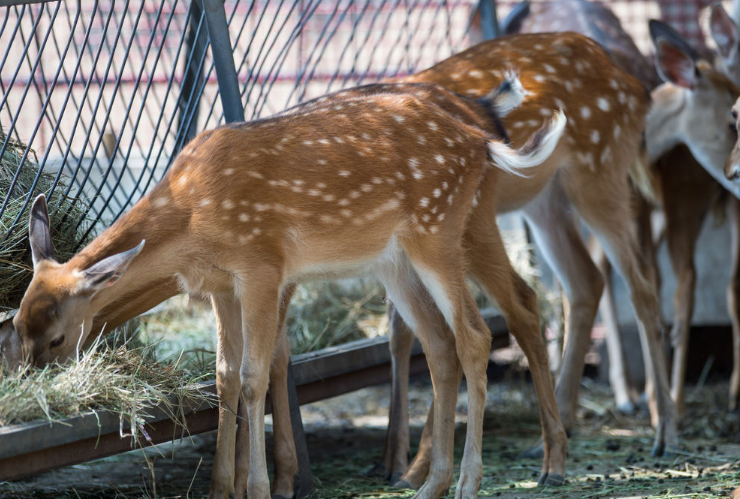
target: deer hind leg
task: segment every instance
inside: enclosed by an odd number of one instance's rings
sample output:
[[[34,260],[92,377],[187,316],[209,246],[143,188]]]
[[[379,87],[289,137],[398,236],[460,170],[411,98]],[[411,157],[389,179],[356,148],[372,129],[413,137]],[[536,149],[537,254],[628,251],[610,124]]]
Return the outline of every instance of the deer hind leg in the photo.
[[[396,311],[411,330],[417,334],[427,357],[434,390],[434,411],[444,416],[432,419],[434,444],[431,448],[431,462],[428,478],[415,498],[439,498],[450,485],[453,477],[453,463],[454,415],[460,376],[460,366],[455,351],[455,339],[449,330],[443,326],[444,320],[419,278],[409,263],[405,261],[395,267],[393,272],[380,276]],[[398,485],[403,487],[403,479]],[[428,476],[425,472],[422,479]]]
[[[733,265],[733,271],[731,281],[727,291],[728,306],[732,320],[733,338],[733,346],[734,364],[730,382],[729,405],[730,410],[738,410],[740,407],[740,201],[733,197],[730,199],[729,215],[732,239]]]
[[[273,457],[275,472],[273,484],[273,499],[288,499],[294,496],[295,478],[298,468],[298,464],[291,423],[287,389],[287,371],[290,358],[290,350],[288,337],[284,327],[288,307],[295,288],[295,284],[287,284],[281,294],[278,324],[279,337],[270,369],[269,382],[271,397],[273,420]],[[246,403],[242,397],[238,415],[239,421],[237,432],[235,491],[236,497],[245,497],[249,471],[249,430],[247,420]]]
[[[481,283],[491,299],[497,303],[505,318],[509,329],[523,350],[528,360],[535,390],[539,401],[543,436],[543,464],[539,484],[558,485],[564,482],[567,445],[567,436],[559,415],[554,393],[546,348],[540,332],[540,321],[536,294],[513,269],[507,256],[491,210],[484,209],[475,213],[471,220],[466,242],[469,273]]]
[[[270,366],[276,346],[281,275],[275,270],[279,265],[256,270],[250,273],[249,278],[242,280],[241,305],[241,312],[243,320],[242,331],[244,343],[240,374],[241,376],[242,396],[246,406],[249,431],[249,465],[247,485],[247,496],[251,499],[270,499],[270,487],[266,464],[264,425],[265,398],[268,386]]]
[[[390,320],[389,339],[389,347],[391,355],[391,397],[389,415],[389,422],[383,454],[381,461],[370,473],[382,476],[392,484],[397,483],[407,468],[410,449],[408,404],[408,395],[410,360],[410,355],[414,339],[413,333],[406,325],[400,315],[393,306],[392,302],[388,301],[387,312]],[[409,488],[412,484],[403,484]]]
[[[566,432],[573,430],[578,403],[578,394],[593,325],[596,316],[603,287],[603,279],[590,257],[571,211],[569,202],[557,184],[553,184],[532,203],[525,208],[525,213],[537,245],[542,251],[546,260],[560,281],[570,306],[567,324],[568,331],[563,362],[555,393],[558,409]],[[542,455],[541,443],[526,453],[531,457]]]
[[[237,408],[241,385],[239,368],[241,364],[243,341],[241,333],[242,325],[239,303],[230,295],[214,295],[211,300],[216,317],[218,342],[216,365],[217,389],[219,397],[219,416],[217,442],[210,488],[209,499],[231,498],[234,492],[234,466]]]
[[[486,371],[490,349],[491,336],[465,283],[462,250],[446,243],[442,246],[440,240],[422,240],[405,246],[407,253],[414,268],[453,332],[455,339],[455,348],[466,380],[468,393],[468,423],[460,476],[455,495],[456,499],[477,497],[482,477],[482,427],[486,398],[487,379]],[[419,492],[419,497],[426,497],[425,490],[435,473],[434,457],[437,445],[435,437],[429,478]],[[435,408],[434,428],[436,433],[438,425],[448,425],[452,421]]]
[[[632,226],[635,217],[630,205],[631,192],[626,173],[622,176],[617,168],[611,170],[604,168],[599,175],[572,176],[567,186],[568,196],[580,214],[600,240],[611,262],[626,281],[630,292],[630,298],[637,317],[644,355],[646,375],[654,380],[656,403],[652,410],[659,416],[653,455],[661,455],[678,445],[676,408],[670,396],[666,361],[661,339],[661,326],[658,293],[653,278],[641,259],[637,238]]]

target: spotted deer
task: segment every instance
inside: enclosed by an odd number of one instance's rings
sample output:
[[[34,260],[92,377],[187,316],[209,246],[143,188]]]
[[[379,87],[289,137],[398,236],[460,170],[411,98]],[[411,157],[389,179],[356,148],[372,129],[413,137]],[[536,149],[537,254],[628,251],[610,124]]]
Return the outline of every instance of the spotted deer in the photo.
[[[726,108],[735,98],[740,77],[737,28],[720,4],[713,5],[709,26],[719,49],[714,69],[672,29],[656,21],[651,21],[651,33],[658,49],[667,42],[679,49],[666,56],[676,59],[671,68],[659,67],[659,74],[665,83],[657,87],[655,80],[644,69],[645,61],[631,42],[616,34],[612,20],[616,19],[605,7],[580,0],[552,3],[548,8],[559,10],[557,22],[571,24],[554,26],[548,13],[534,8],[531,17],[523,23],[523,29],[530,31],[564,29],[586,32],[605,45],[618,63],[641,79],[653,92],[654,103],[646,131],[654,193],[658,196],[648,201],[641,197],[638,221],[643,249],[652,261],[656,263],[656,249],[652,243],[649,216],[651,202],[662,208],[666,219],[665,236],[673,269],[678,283],[674,299],[671,339],[674,347],[671,393],[678,406],[679,414],[683,412],[684,385],[687,357],[689,328],[693,311],[696,277],[694,265],[695,247],[702,224],[711,210],[724,210],[729,191],[737,196],[737,189],[723,177],[722,168],[736,134]],[[630,412],[633,406],[629,396],[621,344],[615,320],[606,320],[610,363],[610,377],[619,408]],[[727,296],[736,344],[740,344],[740,309],[735,284],[730,284]],[[613,302],[610,295],[602,306],[603,317],[615,318]],[[740,385],[731,385],[731,406],[735,407],[740,391]],[[732,232],[736,230],[733,222],[737,203],[732,199],[729,204]],[[733,378],[740,380],[740,362],[736,362]],[[599,31],[605,24],[612,28]],[[586,9],[589,14],[586,18],[582,14]],[[740,282],[740,275],[732,280]]]
[[[676,448],[678,441],[675,407],[670,397],[666,364],[660,341],[661,327],[656,289],[643,263],[632,221],[630,174],[644,170],[640,151],[650,101],[648,92],[640,82],[614,64],[606,51],[592,40],[575,33],[542,33],[506,37],[482,43],[403,81],[436,82],[457,93],[475,97],[500,82],[507,67],[514,68],[525,90],[521,104],[502,120],[514,144],[518,144],[542,122],[543,109],[564,108],[570,117],[561,148],[527,177],[506,176],[507,182],[481,191],[479,198],[488,202],[493,214],[521,209],[529,223],[537,243],[560,279],[571,306],[568,334],[570,339],[556,393],[558,408],[566,430],[573,428],[579,386],[585,356],[603,285],[601,274],[592,261],[581,237],[578,219],[583,220],[598,237],[612,262],[627,282],[647,353],[646,362],[651,369],[655,366],[657,385],[656,413],[659,419],[653,452],[658,455]],[[429,469],[432,417],[431,412],[418,454],[399,481],[399,485],[416,487],[421,484]],[[391,347],[398,366],[396,373],[405,373],[404,359],[408,358],[412,337],[401,321],[391,320]],[[407,447],[387,445],[387,473],[403,472]],[[407,442],[407,438],[394,436],[406,430],[401,417],[392,417],[388,441]],[[395,406],[402,398],[406,381],[396,378],[392,400]],[[472,220],[467,232],[474,236],[476,227]],[[474,274],[477,263],[469,262],[468,272]]]
[[[654,183],[649,201],[640,196],[638,223],[642,249],[653,263],[656,259],[649,222],[650,202],[660,204],[666,215],[666,237],[673,266],[678,280],[671,335],[675,348],[671,394],[681,410],[683,406],[683,389],[688,341],[688,331],[693,305],[695,274],[693,266],[694,248],[702,222],[711,207],[723,197],[720,186],[702,171],[702,167],[731,192],[737,193],[737,189],[723,177],[722,168],[736,136],[728,109],[739,92],[729,76],[733,68],[740,69],[737,59],[737,39],[732,22],[719,4],[713,8],[710,26],[720,48],[719,64],[727,74],[715,70],[672,29],[656,21],[651,21],[651,34],[656,45],[658,74],[665,83],[658,85],[644,58],[621,27],[617,18],[603,5],[580,0],[563,1],[533,5],[527,17],[520,22],[520,30],[526,32],[567,30],[581,32],[597,40],[621,67],[641,80],[652,92],[653,103],[646,127],[646,142],[651,169],[648,178]],[[609,344],[610,377],[619,408],[632,411],[621,344],[615,321],[607,321],[607,340]],[[610,297],[603,306],[604,317],[614,317],[614,307]],[[648,393],[654,406],[654,396],[649,386]],[[728,296],[731,303],[735,302],[730,289]]]
[[[519,150],[512,149],[491,132],[468,124],[414,93],[378,93],[345,101],[326,100],[312,107],[298,107],[282,116],[205,131],[185,147],[161,182],[120,219],[64,265],[54,262],[45,197],[39,196],[33,205],[29,231],[35,275],[12,322],[32,363],[39,365],[72,357],[91,332],[94,316],[113,302],[164,279],[175,278],[184,291],[210,295],[218,323],[217,386],[220,400],[219,427],[210,498],[227,497],[235,492],[235,409],[240,395],[246,406],[249,452],[246,491],[251,498],[269,498],[269,482],[265,463],[263,418],[270,360],[275,349],[282,291],[292,283],[311,279],[370,273],[379,278],[403,319],[419,336],[430,362],[438,414],[454,414],[459,369],[463,370],[469,385],[469,425],[456,497],[475,497],[480,486],[482,423],[486,387],[485,374],[490,336],[464,283],[462,237],[474,198],[482,181],[495,185],[503,170],[519,175],[545,160],[555,149],[567,120],[557,111]],[[433,470],[418,497],[439,497],[452,481],[452,417],[439,417],[434,426]],[[490,223],[486,234],[490,260],[510,269],[495,223]],[[418,84],[441,101],[458,101],[461,111],[473,104],[440,87]],[[438,327],[446,323],[452,333]]]

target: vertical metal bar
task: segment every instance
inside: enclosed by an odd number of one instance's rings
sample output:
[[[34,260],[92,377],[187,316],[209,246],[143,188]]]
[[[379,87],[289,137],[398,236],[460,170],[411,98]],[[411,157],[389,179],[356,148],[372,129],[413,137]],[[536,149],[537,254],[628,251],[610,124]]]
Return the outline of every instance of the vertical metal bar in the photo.
[[[478,8],[480,13],[482,33],[485,40],[492,39],[499,36],[499,28],[496,5],[496,0],[479,0]]]
[[[300,411],[300,407],[292,367],[292,363],[289,363],[287,373],[288,393],[291,422],[298,463],[298,472],[295,481],[295,498],[302,499],[314,496],[315,488],[304,430]]]
[[[226,123],[244,121],[244,112],[233,57],[233,52],[229,36],[228,26],[223,0],[202,0],[205,13],[211,47],[222,105]]]
[[[203,70],[202,65],[191,64],[190,61],[200,61],[206,49],[206,35],[197,29],[202,15],[202,10],[200,2],[196,1],[191,3],[188,17],[188,33],[186,41],[186,54],[184,61],[186,71],[182,85],[178,106],[180,110],[178,124],[178,136],[176,140],[177,145],[189,142],[197,134],[196,125],[198,121],[200,103],[200,98],[185,99],[186,96],[194,96],[193,89],[202,84],[203,76]],[[190,122],[190,126],[185,129],[185,123],[192,114],[193,118]]]

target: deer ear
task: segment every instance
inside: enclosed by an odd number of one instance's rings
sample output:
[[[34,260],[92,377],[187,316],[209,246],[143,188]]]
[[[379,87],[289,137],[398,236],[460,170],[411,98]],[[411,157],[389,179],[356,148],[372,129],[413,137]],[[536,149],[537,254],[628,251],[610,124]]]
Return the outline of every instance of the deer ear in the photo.
[[[711,34],[718,47],[721,54],[724,59],[729,59],[737,52],[738,44],[738,31],[737,27],[725,10],[721,3],[718,2],[712,6],[710,21],[710,28]]]
[[[32,206],[29,225],[29,238],[32,254],[32,260],[35,268],[41,261],[54,258],[47,204],[45,196],[41,194],[35,200]]]
[[[678,46],[664,39],[660,38],[656,42],[657,53],[656,54],[656,63],[659,74],[663,80],[693,91],[697,84],[698,72],[693,58]]]
[[[83,276],[83,283],[82,288],[84,292],[95,292],[113,285],[121,277],[128,267],[133,259],[141,252],[145,243],[143,239],[139,245],[129,250],[106,258],[97,263],[82,272]]]

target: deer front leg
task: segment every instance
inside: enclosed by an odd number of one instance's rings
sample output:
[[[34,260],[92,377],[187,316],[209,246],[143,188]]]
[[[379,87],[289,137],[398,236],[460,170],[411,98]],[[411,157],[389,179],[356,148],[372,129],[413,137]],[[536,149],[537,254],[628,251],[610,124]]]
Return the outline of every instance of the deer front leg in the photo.
[[[734,197],[730,199],[729,208],[729,215],[732,240],[733,264],[733,271],[731,281],[727,291],[728,306],[732,320],[733,338],[733,352],[734,360],[733,369],[730,382],[729,403],[730,410],[738,410],[740,407],[740,201]]]
[[[244,345],[241,367],[242,396],[246,406],[249,431],[249,467],[247,485],[247,496],[251,499],[270,499],[270,487],[266,464],[264,422],[265,399],[269,380],[269,371],[275,348],[277,334],[280,275],[266,270],[250,272],[249,276],[241,279],[241,311],[243,322],[242,330]]]
[[[240,307],[231,295],[213,295],[212,302],[217,324],[218,343],[216,364],[217,388],[219,399],[219,413],[218,432],[209,499],[233,498],[234,490],[234,466],[237,408],[241,384],[239,367],[241,363],[243,342],[241,333],[242,329]]]
[[[285,324],[287,309],[295,289],[295,284],[288,284],[282,289],[278,325],[278,341],[270,369],[270,387],[273,421],[273,457],[275,472],[273,487],[273,499],[288,499],[294,496],[295,477],[298,469],[298,464],[291,423],[287,389],[287,372],[290,359],[290,347]],[[249,432],[247,420],[246,403],[242,398],[238,413],[239,423],[237,433],[235,491],[236,497],[241,498],[246,495],[249,470]]]

